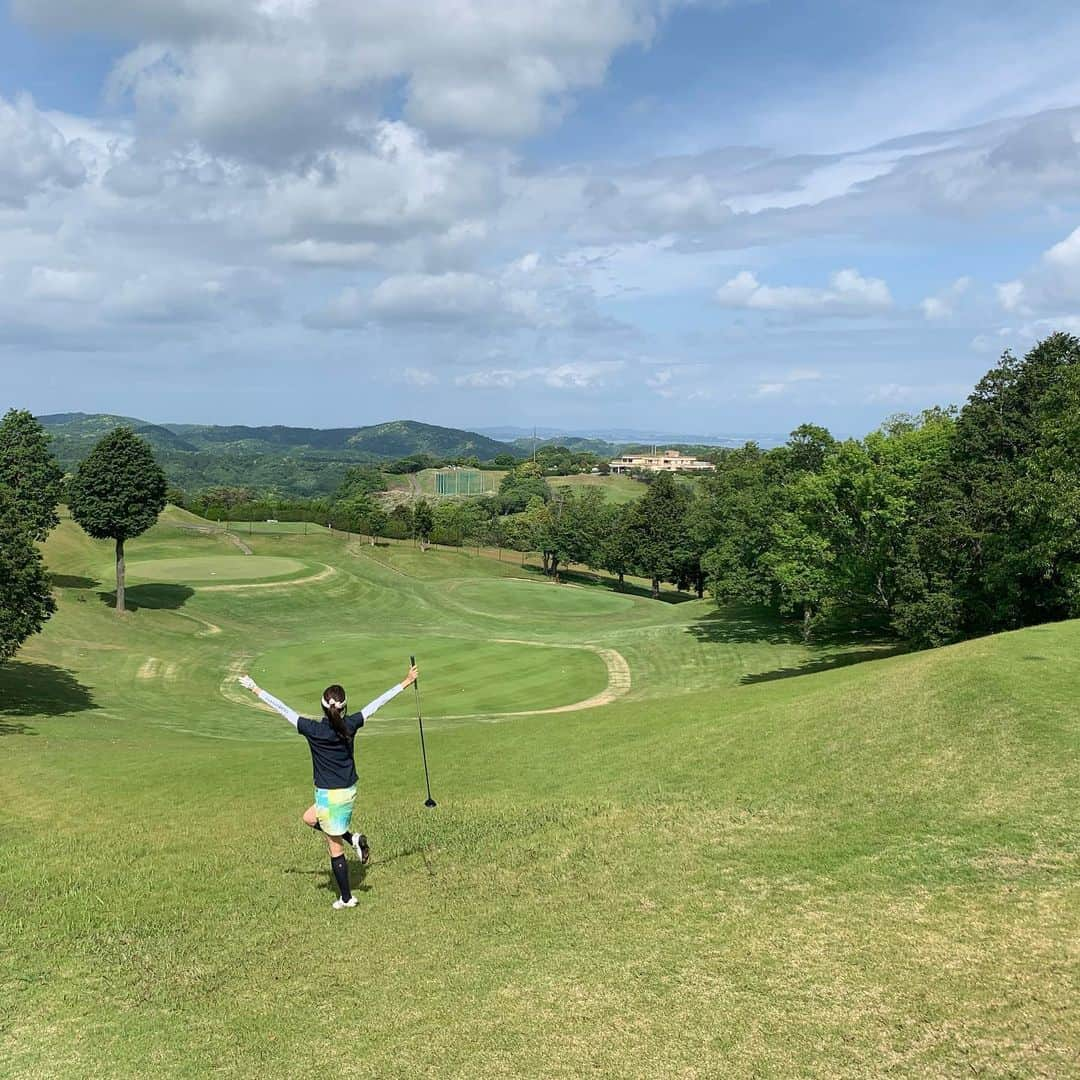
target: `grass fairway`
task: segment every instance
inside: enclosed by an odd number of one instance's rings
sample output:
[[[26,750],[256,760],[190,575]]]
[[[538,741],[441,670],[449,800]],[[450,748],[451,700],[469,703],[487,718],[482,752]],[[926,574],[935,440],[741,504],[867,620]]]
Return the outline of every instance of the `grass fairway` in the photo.
[[[869,636],[806,648],[781,624],[705,602],[659,603],[598,588],[551,587],[512,562],[311,535],[252,536],[246,557],[226,538],[172,515],[128,549],[131,563],[296,560],[300,578],[254,577],[226,587],[188,571],[131,586],[134,611],[119,619],[109,605],[110,550],[65,521],[45,548],[58,593],[59,613],[0,673],[0,1075],[16,1077],[558,1077],[1061,1077],[1080,1074],[1078,798],[1080,794],[1080,621],[1030,629],[928,653],[897,655]],[[306,712],[326,681],[341,680],[359,706],[403,674],[410,651],[419,657],[436,810],[423,809],[423,776],[410,697],[402,696],[357,739],[361,789],[355,820],[371,837],[374,862],[353,872],[359,907],[335,913],[324,845],[298,822],[311,797],[308,751],[287,725],[235,687],[242,669]],[[587,700],[591,708],[515,716]]]
[[[603,492],[607,501],[620,504],[631,502],[642,496],[647,490],[646,485],[629,477],[614,475],[605,476],[588,474],[566,476],[552,476],[547,479],[552,488],[565,487],[577,494],[588,488],[594,488]]]

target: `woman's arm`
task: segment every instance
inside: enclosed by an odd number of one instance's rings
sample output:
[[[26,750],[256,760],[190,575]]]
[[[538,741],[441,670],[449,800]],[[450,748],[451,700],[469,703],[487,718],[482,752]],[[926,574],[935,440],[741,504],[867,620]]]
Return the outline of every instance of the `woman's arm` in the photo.
[[[405,679],[400,683],[396,684],[380,696],[372,701],[361,710],[362,720],[367,720],[382,706],[391,700],[415,681],[418,676],[418,672],[416,666],[411,666]]]
[[[299,714],[275,697],[259,687],[250,676],[244,675],[239,678],[240,684],[254,693],[263,701],[284,717],[295,729],[298,724]]]

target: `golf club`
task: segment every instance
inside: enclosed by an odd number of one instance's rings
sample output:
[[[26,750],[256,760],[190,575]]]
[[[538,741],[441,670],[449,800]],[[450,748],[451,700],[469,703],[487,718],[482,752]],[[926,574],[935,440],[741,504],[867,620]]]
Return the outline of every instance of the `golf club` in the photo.
[[[437,804],[431,794],[430,781],[426,753],[418,679],[413,683],[414,687],[421,746],[424,768],[427,797],[424,804],[427,808],[435,808]],[[415,656],[410,656],[410,667],[415,666]]]

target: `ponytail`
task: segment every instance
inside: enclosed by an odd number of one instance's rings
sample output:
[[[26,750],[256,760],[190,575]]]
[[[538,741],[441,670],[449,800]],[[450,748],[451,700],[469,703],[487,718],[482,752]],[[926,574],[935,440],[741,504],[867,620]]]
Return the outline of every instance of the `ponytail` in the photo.
[[[324,716],[341,740],[345,742],[351,749],[353,741],[344,721],[346,706],[346,695],[344,690],[340,685],[334,684],[324,691],[322,702]]]

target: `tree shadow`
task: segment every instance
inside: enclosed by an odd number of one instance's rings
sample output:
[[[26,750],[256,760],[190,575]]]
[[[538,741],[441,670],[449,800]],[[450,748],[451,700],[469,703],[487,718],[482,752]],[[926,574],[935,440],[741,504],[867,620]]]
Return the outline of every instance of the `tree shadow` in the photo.
[[[704,643],[736,643],[805,644],[809,647],[840,647],[857,644],[889,646],[895,644],[896,639],[882,619],[839,614],[815,627],[809,642],[804,642],[801,621],[786,619],[763,607],[741,604],[728,604],[718,608],[687,626],[686,631]]]
[[[747,605],[730,604],[710,612],[686,627],[686,631],[702,643],[717,644],[740,644],[757,643],[780,644],[797,644],[801,642],[801,628],[792,622],[785,621],[767,610]]]
[[[89,577],[51,573],[50,578],[51,583],[54,587],[78,590],[89,590],[101,585],[100,581]]]
[[[595,575],[589,571],[569,570],[560,567],[559,572],[560,583],[613,592],[619,595],[634,596],[653,600],[650,587],[627,581],[620,589],[615,578],[604,576],[598,581]],[[674,591],[669,587],[661,589],[657,602],[674,605],[696,600],[696,596],[690,593]],[[523,568],[532,575],[546,581],[552,580],[544,572],[542,567],[526,564]]]
[[[899,655],[908,651],[904,644],[893,643],[892,645],[873,649],[852,650],[847,652],[839,652],[815,659],[809,659],[803,664],[771,671],[744,675],[740,680],[741,684],[747,685],[801,676]]]
[[[906,645],[897,641],[880,618],[855,617],[841,614],[815,628],[811,641],[804,643],[801,624],[795,620],[787,620],[766,609],[750,605],[730,604],[709,613],[686,627],[686,632],[705,644],[759,644],[803,646],[816,653],[801,663],[768,671],[744,675],[739,682],[751,684],[799,676],[892,656],[909,651]]]
[[[11,661],[0,664],[0,736],[18,734],[35,734],[33,729],[12,719],[14,717],[63,715],[97,708],[88,688],[82,685],[70,671],[50,665],[18,661]]]
[[[185,585],[157,583],[128,587],[125,591],[125,608],[130,611],[136,611],[142,608],[153,610],[178,610],[196,593],[194,589]],[[106,606],[116,608],[116,591],[108,592],[99,592],[98,596]]]

